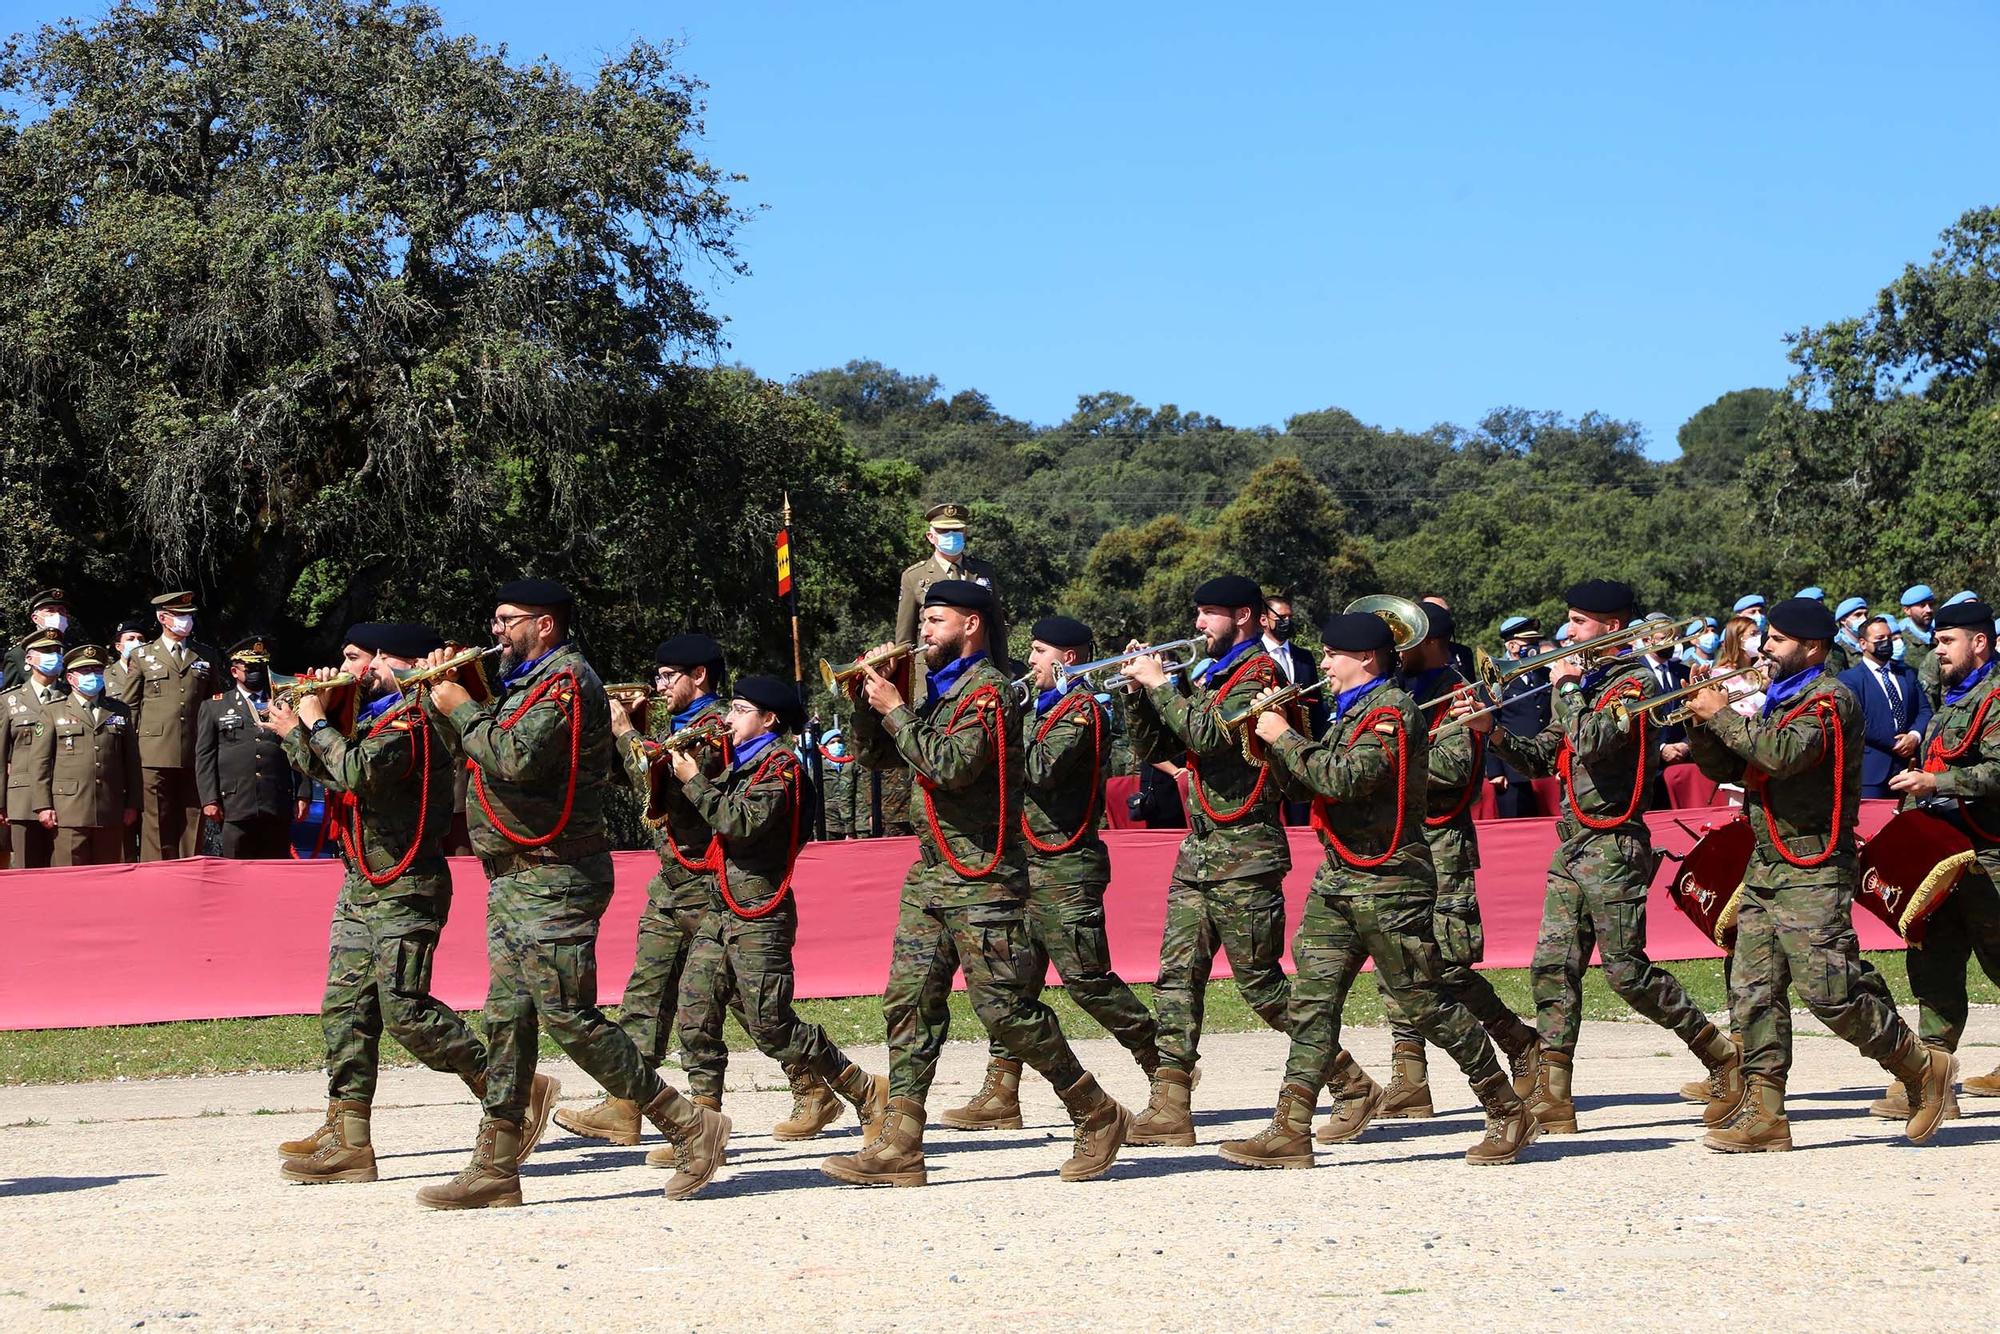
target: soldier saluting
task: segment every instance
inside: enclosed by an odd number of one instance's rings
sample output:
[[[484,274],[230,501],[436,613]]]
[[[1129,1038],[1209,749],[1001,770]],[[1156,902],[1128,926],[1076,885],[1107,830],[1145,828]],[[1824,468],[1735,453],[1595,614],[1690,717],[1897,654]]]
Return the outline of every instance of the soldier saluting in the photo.
[[[53,866],[118,864],[124,860],[124,831],[137,822],[140,775],[136,737],[126,705],[105,696],[105,651],[94,644],[71,649],[64,662],[69,693],[49,705],[47,726],[35,737],[31,760],[38,821],[53,837]]]
[[[142,781],[140,859],[146,862],[197,855],[201,825],[200,802],[195,772],[197,723],[201,704],[217,691],[222,678],[212,662],[211,651],[192,641],[197,606],[192,592],[179,591],[153,598],[158,637],[134,651],[126,663],[117,696],[131,708],[138,733]]]

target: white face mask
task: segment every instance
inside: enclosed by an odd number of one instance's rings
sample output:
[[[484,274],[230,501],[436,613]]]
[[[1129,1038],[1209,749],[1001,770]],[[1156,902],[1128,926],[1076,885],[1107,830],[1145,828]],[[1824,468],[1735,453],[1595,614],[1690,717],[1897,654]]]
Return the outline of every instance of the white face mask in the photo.
[[[1745,654],[1756,655],[1761,651],[1762,639],[1758,636],[1747,636],[1741,642]]]
[[[65,633],[69,625],[69,617],[63,613],[45,610],[36,615],[36,624],[43,628]]]
[[[193,615],[170,615],[167,623],[168,627],[176,636],[185,637],[191,633],[194,623]]]

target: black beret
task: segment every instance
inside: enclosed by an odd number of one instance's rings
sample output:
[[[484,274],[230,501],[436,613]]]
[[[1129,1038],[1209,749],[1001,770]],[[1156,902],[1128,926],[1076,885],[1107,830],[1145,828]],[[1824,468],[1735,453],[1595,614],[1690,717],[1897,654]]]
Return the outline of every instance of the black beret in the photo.
[[[350,644],[371,653],[379,650],[379,634],[383,627],[383,623],[371,622],[359,622],[348,627],[343,636],[342,644]]]
[[[1395,639],[1386,621],[1370,612],[1332,614],[1320,623],[1321,640],[1326,649],[1347,652],[1364,652],[1390,649]]]
[[[974,581],[961,579],[942,579],[930,586],[923,603],[924,607],[945,606],[969,612],[991,613],[994,607],[994,596],[990,588]]]
[[[1837,629],[1835,616],[1820,599],[1795,597],[1783,600],[1768,608],[1767,615],[1770,625],[1790,638],[1801,640],[1833,640]]]
[[[1260,587],[1255,581],[1240,575],[1223,575],[1206,581],[1195,589],[1193,600],[1196,606],[1208,605],[1229,608],[1243,607],[1261,611],[1265,602]]]
[[[1031,639],[1059,648],[1084,648],[1092,642],[1093,636],[1088,626],[1073,618],[1059,615],[1051,615],[1036,621],[1031,629]]]
[[[782,727],[788,730],[796,730],[803,721],[803,710],[796,686],[773,677],[761,675],[747,675],[738,680],[733,689],[733,697],[742,699],[762,710],[776,715]]]
[[[1594,615],[1619,616],[1630,614],[1636,602],[1636,595],[1631,586],[1620,581],[1595,579],[1584,581],[1570,587],[1564,594],[1566,606]]]
[[[385,653],[397,658],[418,659],[445,647],[445,639],[430,626],[418,623],[383,623],[375,626],[373,651]]]
[[[1989,605],[1977,598],[1940,608],[1934,615],[1933,628],[1965,628],[1990,634],[1994,632],[1994,613]]]
[[[573,594],[562,584],[554,580],[539,578],[521,578],[502,585],[494,595],[495,604],[509,604],[520,607],[543,607],[567,609],[574,604]]]
[[[1429,628],[1425,639],[1444,641],[1448,643],[1455,638],[1455,619],[1451,610],[1434,603],[1426,602],[1421,604],[1427,616]]]
[[[722,666],[725,654],[718,642],[708,635],[699,633],[685,633],[665,639],[656,648],[656,665],[664,667],[690,668],[697,666]]]
[[[115,633],[120,636],[129,633],[136,633],[150,637],[157,633],[158,627],[156,619],[150,616],[130,618],[119,623]]]

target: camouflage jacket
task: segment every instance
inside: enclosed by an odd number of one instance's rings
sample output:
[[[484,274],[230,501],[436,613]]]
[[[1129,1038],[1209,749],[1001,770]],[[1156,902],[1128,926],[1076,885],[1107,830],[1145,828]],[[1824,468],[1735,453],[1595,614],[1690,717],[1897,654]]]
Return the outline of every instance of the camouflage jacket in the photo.
[[[345,816],[343,795],[358,803],[361,856],[367,871],[378,877],[393,869],[415,845],[416,849],[403,875],[386,885],[377,885],[362,874],[345,842],[340,847],[350,871],[343,892],[351,902],[364,903],[390,898],[449,895],[450,885],[443,847],[453,819],[452,802],[456,766],[449,748],[418,707],[398,703],[373,722],[359,723],[355,738],[347,738],[334,726],[292,728],[281,740],[288,759],[298,771],[328,787],[327,818],[331,822]]]
[[[913,711],[906,703],[881,717],[865,707],[857,709],[854,728],[857,757],[873,768],[906,768],[930,784],[927,800],[922,782],[910,801],[924,865],[958,890],[963,902],[1021,897],[1027,891],[1026,845],[1019,832],[1024,771],[1019,710],[1009,701],[1006,678],[988,656],[964,671],[941,697],[927,699]],[[966,704],[976,692],[991,691],[977,706]],[[952,866],[947,854],[966,870],[985,874],[970,875]],[[992,730],[997,724],[1001,744],[996,749]],[[936,831],[925,810],[934,811]]]
[[[1972,837],[1982,864],[1991,870],[2000,869],[2000,681],[1990,677],[1953,705],[1941,703],[1931,720],[1919,752],[1925,771],[1936,775],[1938,796],[1956,800],[1961,824]]]
[[[1589,689],[1558,689],[1548,727],[1530,738],[1495,732],[1491,744],[1504,760],[1532,776],[1545,777],[1567,771],[1557,835],[1565,842],[1607,834],[1626,835],[1650,843],[1650,834],[1643,818],[1645,799],[1660,766],[1654,726],[1622,723],[1608,706],[1612,701],[1643,699],[1653,688],[1652,678],[1641,661],[1629,657],[1587,674]]]
[[[1469,878],[1481,864],[1472,813],[1484,780],[1486,737],[1469,727],[1452,727],[1439,739],[1436,735],[1451,707],[1448,700],[1427,710],[1427,787],[1425,829],[1439,881]],[[1428,699],[1441,696],[1467,682],[1452,666],[1446,666],[1422,687]]]
[[[821,796],[828,838],[864,837],[868,834],[870,814],[862,781],[865,770],[851,755],[841,763],[822,753],[821,762]]]
[[[1027,724],[1024,749],[1023,827],[1029,837],[1028,860],[1031,885],[1105,885],[1109,879],[1109,858],[1098,827],[1103,808],[1104,780],[1109,740],[1106,714],[1087,688],[1078,688]]]
[[[681,862],[701,864],[714,833],[673,775],[656,742],[634,730],[615,741],[624,774],[635,789],[647,798],[646,819],[661,866],[660,874],[649,886],[649,893],[673,908],[702,908],[713,898],[713,875],[705,870],[690,869]],[[726,721],[726,701],[714,698],[693,714],[684,728]],[[702,772],[711,779],[719,778],[728,765],[720,749],[709,747],[700,752]]]
[[[811,834],[804,824],[810,813],[810,794],[803,767],[781,737],[750,761],[734,763],[714,778],[699,771],[684,785],[684,798],[720,840],[727,891],[741,909],[752,913],[767,905],[788,879],[797,850]],[[729,911],[720,883],[713,876],[705,878],[711,897],[708,907],[718,911]],[[794,912],[789,896],[773,915]]]
[[[1864,721],[1860,703],[1830,670],[1823,670],[1807,689],[1764,717],[1752,720],[1726,708],[1706,724],[1690,724],[1688,735],[1694,761],[1708,778],[1744,786],[1744,807],[1755,841],[1747,882],[1756,887],[1814,886],[1850,882],[1856,870],[1856,823],[1860,798]],[[1792,859],[1818,863],[1800,867]],[[1834,762],[1837,747],[1841,763],[1837,771]]]
[[[446,715],[439,712],[427,691],[424,707],[456,754],[473,766],[467,813],[470,837],[476,852],[484,859],[563,863],[610,850],[603,803],[614,773],[608,699],[595,672],[571,643],[552,650],[528,675],[502,688],[496,699],[483,703],[467,700]],[[533,849],[522,848],[496,825],[496,820],[518,838],[542,839],[563,822],[554,839]],[[569,794],[572,746],[576,757],[573,794]],[[522,708],[540,691],[532,707]]]
[[[1390,679],[1353,702],[1319,742],[1291,730],[1268,748],[1289,792],[1298,798],[1318,798],[1314,825],[1327,854],[1312,883],[1315,892],[1335,896],[1393,893],[1435,893],[1436,879],[1422,818],[1427,792],[1427,728],[1412,696]]]
[[[1136,758],[1143,765],[1168,760],[1186,763],[1190,770],[1188,813],[1191,830],[1182,845],[1174,874],[1193,881],[1216,881],[1281,873],[1291,868],[1289,846],[1280,821],[1281,794],[1266,765],[1250,763],[1242,753],[1241,734],[1224,728],[1221,714],[1245,708],[1262,690],[1284,682],[1278,666],[1258,644],[1212,685],[1172,679],[1149,690],[1132,692],[1127,718]]]

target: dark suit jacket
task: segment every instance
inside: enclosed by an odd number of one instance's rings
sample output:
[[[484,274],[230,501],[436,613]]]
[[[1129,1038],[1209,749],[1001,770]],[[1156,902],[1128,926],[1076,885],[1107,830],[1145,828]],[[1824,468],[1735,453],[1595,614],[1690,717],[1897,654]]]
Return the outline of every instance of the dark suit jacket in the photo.
[[[1901,707],[1892,704],[1871,667],[1865,664],[1850,668],[1838,678],[1854,693],[1863,706],[1865,747],[1862,758],[1862,795],[1867,798],[1892,796],[1887,787],[1888,779],[1912,764],[1892,752],[1895,738],[1902,733],[1912,731],[1923,734],[1934,710],[1916,671],[1902,663],[1891,663],[1889,670],[1902,695]]]
[[[1317,659],[1293,642],[1285,642],[1272,656],[1280,661],[1281,671],[1290,668],[1287,674],[1292,681],[1301,685],[1310,685],[1319,675]],[[1305,699],[1306,710],[1312,736],[1316,738],[1323,735],[1329,716],[1328,706],[1324,701],[1325,687]]]
[[[1548,670],[1544,668],[1529,672],[1508,683],[1502,690],[1502,706],[1497,715],[1497,722],[1510,736],[1529,737],[1538,734],[1548,725],[1552,710],[1551,692],[1542,688],[1548,683]],[[1526,785],[1531,781],[1527,775],[1502,760],[1495,747],[1487,746],[1485,767],[1488,778],[1506,776],[1510,785]]]
[[[198,716],[196,758],[197,789],[201,804],[220,804],[225,822],[238,823],[261,817],[291,817],[300,781],[276,736],[258,726],[251,704],[233,685],[228,693],[203,702]]]
[[[1649,696],[1670,689],[1677,689],[1688,683],[1690,673],[1687,664],[1673,658],[1662,664],[1654,662],[1649,656],[1641,660],[1648,673],[1647,690]],[[1659,745],[1677,744],[1687,740],[1685,723],[1654,729]],[[1670,684],[1664,686],[1659,679],[1659,671],[1663,666]],[[1672,706],[1667,706],[1662,712],[1672,712]]]

